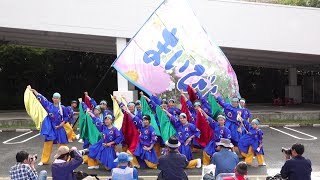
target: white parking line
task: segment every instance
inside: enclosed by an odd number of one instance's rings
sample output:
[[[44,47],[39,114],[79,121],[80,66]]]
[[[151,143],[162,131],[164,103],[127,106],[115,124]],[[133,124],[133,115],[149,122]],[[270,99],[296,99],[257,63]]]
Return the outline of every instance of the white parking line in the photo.
[[[286,129],[302,134],[306,136],[312,137],[310,138],[304,138],[298,137],[289,133],[283,131],[273,127],[269,127],[272,129],[287,135],[297,139],[304,140],[316,140],[317,138],[317,137],[310,135],[294,129],[287,127],[283,127]]]
[[[9,142],[20,137],[24,136],[33,132],[34,131],[30,131],[25,133],[10,139],[3,142],[3,144],[18,144],[26,142],[38,136],[40,135],[38,134],[37,134],[33,136],[22,141],[14,142]]]

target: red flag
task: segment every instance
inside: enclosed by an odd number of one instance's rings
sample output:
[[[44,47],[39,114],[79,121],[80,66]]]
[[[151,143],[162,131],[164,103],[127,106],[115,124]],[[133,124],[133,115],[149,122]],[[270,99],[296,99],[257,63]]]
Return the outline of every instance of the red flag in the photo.
[[[88,109],[92,110],[92,107],[89,99],[86,95],[84,98],[84,103],[87,105]]]
[[[139,137],[139,133],[132,121],[131,117],[126,113],[124,113],[124,115],[122,127],[122,131],[124,138],[124,144],[128,145],[128,150],[133,154],[138,144]]]
[[[192,119],[192,118],[191,114],[187,106],[187,104],[184,96],[181,95],[180,99],[181,107],[181,113],[185,113],[187,115],[187,119],[189,123]]]
[[[189,99],[193,104],[195,100],[196,102],[197,98],[196,93],[195,93],[193,88],[189,85],[187,89],[187,90],[189,97]]]
[[[210,141],[214,136],[213,137],[213,132],[208,122],[204,116],[201,112],[197,111],[197,115],[196,126],[201,132],[201,134],[200,138],[196,138],[197,142],[203,147],[205,147]]]

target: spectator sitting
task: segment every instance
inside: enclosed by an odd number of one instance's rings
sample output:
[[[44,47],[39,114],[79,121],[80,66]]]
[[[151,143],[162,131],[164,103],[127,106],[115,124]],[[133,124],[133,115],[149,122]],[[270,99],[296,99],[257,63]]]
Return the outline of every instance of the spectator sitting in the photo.
[[[311,173],[312,171],[311,162],[309,159],[305,159],[302,155],[304,152],[304,146],[301,144],[296,143],[292,145],[291,150],[291,160],[289,154],[286,154],[286,161],[281,170],[281,174],[282,178],[288,178],[288,180],[311,180]]]
[[[82,156],[79,152],[76,147],[72,147],[70,151],[67,146],[60,146],[56,155],[54,156],[55,160],[53,163],[51,168],[52,172],[52,179],[55,180],[75,180],[76,178],[75,174],[73,173],[73,169],[74,170],[81,165],[83,161]],[[69,157],[72,158],[68,162]]]
[[[136,168],[131,168],[129,167],[129,163],[133,158],[128,154],[124,152],[120,152],[118,156],[118,157],[113,161],[118,163],[118,167],[112,169],[112,180],[124,180],[122,179],[129,180],[138,180],[138,173]]]
[[[215,177],[220,173],[233,173],[235,168],[239,161],[239,159],[237,155],[233,152],[232,153],[231,149],[233,146],[233,145],[229,139],[221,138],[219,143],[218,141],[216,144],[218,147],[216,148],[220,151],[215,153],[214,153],[211,158],[211,163],[215,165],[216,165],[215,176]]]
[[[235,172],[235,176],[224,177],[223,180],[246,180],[245,175],[247,175],[248,167],[246,163],[244,162],[239,162],[236,167],[234,171]]]
[[[159,162],[158,167],[161,171],[158,177],[158,180],[184,180],[188,179],[187,176],[186,172],[184,170],[188,165],[188,161],[185,155],[179,153],[178,149],[181,144],[180,143],[176,137],[171,137],[170,139],[165,142],[167,143],[165,143],[168,148],[169,152],[165,155],[163,155],[159,158]]]
[[[41,171],[38,178],[38,176],[35,167],[36,156],[31,156],[25,151],[21,151],[16,154],[16,159],[17,163],[13,166],[11,167],[10,172],[10,178],[13,180],[26,180],[24,179],[33,180],[37,180],[35,179],[43,180],[47,179],[47,172],[44,170]]]

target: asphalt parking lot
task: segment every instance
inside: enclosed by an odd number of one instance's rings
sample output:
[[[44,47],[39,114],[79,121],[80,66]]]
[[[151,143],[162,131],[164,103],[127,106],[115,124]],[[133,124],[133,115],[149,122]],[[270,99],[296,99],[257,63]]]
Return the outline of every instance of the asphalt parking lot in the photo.
[[[313,179],[320,179],[320,139],[320,127],[275,127],[267,127],[263,128],[264,133],[264,138],[265,158],[267,166],[263,167],[250,167],[249,170],[250,179],[265,179],[265,175],[273,175],[279,172],[285,160],[283,155],[281,152],[281,147],[291,147],[292,144],[298,142],[305,145],[305,150],[304,157],[311,159],[312,163],[313,173],[312,172]],[[1,153],[0,160],[1,165],[0,168],[0,179],[4,179],[8,178],[8,173],[11,166],[15,164],[15,155],[19,150],[24,150],[30,153],[37,154],[40,158],[43,144],[43,139],[39,136],[37,131],[29,132],[0,132],[0,140],[1,144],[0,149]],[[87,165],[83,164],[77,169],[92,174],[98,174],[98,176],[104,178],[110,176],[110,172],[106,171],[101,165],[99,170],[88,170]],[[157,170],[143,169],[139,169],[139,176],[143,179],[156,179],[156,175],[160,172]],[[202,170],[200,169],[188,169],[187,172],[191,179],[200,179]],[[51,176],[50,165],[36,167],[39,171],[43,169],[47,170],[49,176]],[[82,143],[74,142],[69,144],[71,146],[75,146],[81,149]],[[53,157],[58,147],[54,144],[51,160],[53,160]],[[195,157],[199,157],[203,154],[199,152],[194,154]]]

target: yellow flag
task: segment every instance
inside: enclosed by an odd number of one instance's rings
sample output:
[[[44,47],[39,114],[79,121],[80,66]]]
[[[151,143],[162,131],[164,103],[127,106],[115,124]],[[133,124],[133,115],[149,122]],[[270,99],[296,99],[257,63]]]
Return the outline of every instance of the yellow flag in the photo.
[[[114,122],[114,126],[118,129],[120,130],[122,126],[123,120],[124,115],[123,114],[117,102],[113,97],[111,94],[111,98],[113,101],[113,113],[115,118]]]
[[[27,88],[24,93],[24,102],[26,110],[26,111],[30,117],[31,117],[35,124],[37,130],[40,130],[42,122],[47,115],[48,114],[46,110],[43,107],[34,94]]]

